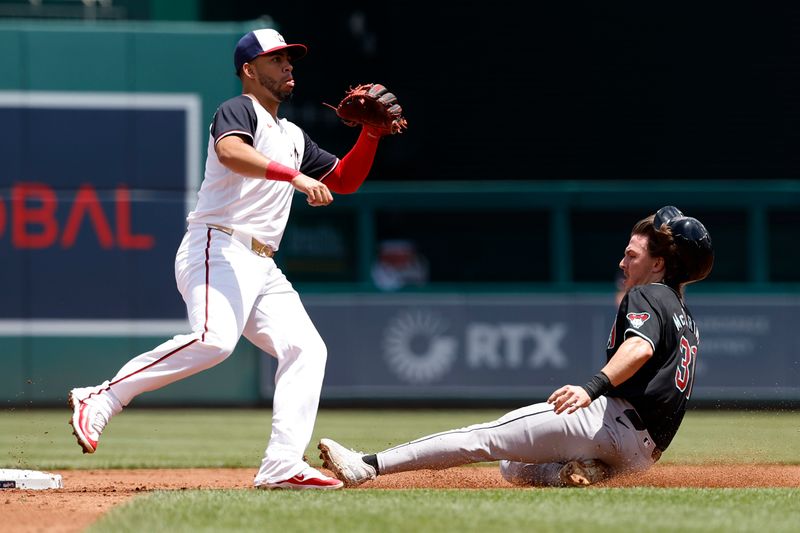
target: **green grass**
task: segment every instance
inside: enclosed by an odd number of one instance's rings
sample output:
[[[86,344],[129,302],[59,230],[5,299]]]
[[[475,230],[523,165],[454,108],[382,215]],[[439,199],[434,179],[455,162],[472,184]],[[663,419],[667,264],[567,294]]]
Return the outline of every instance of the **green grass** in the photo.
[[[682,531],[712,532],[759,531],[797,531],[800,520],[800,489],[677,489],[633,488],[574,490],[552,489],[494,490],[364,490],[323,492],[278,492],[247,490],[161,491],[144,494],[111,511],[89,529],[93,532],[160,531],[178,532],[265,531],[285,530],[349,532],[452,531],[456,532],[531,531],[553,532]],[[81,455],[68,426],[69,410],[7,410],[0,413],[0,468],[29,468],[39,470],[102,468],[237,467],[257,468],[269,435],[270,413],[267,409],[153,410],[131,408],[110,422],[96,455]],[[768,412],[690,411],[662,462],[689,464],[705,462],[800,464],[800,412]],[[389,410],[383,411],[321,410],[308,452],[311,464],[320,465],[315,447],[318,439],[327,435],[355,448],[373,452],[430,433],[491,420],[503,414],[504,410]]]
[[[155,531],[186,532],[255,531],[386,532],[448,531],[461,532],[502,532],[521,531],[587,533],[630,531],[664,532],[685,531],[721,532],[760,531],[766,527],[770,532],[795,531],[800,523],[800,489],[737,490],[669,489],[641,489],[459,490],[338,491],[322,493],[247,491],[192,491],[154,492],[113,510],[89,529],[90,533]]]
[[[800,411],[772,412],[755,411],[735,412],[690,411],[687,415],[673,442],[662,459],[665,463],[688,464],[707,463],[713,461],[720,463],[769,463],[800,464]]]
[[[104,432],[98,453],[82,456],[67,424],[69,410],[8,410],[0,412],[0,468],[64,469],[109,468],[209,467],[256,467],[259,463],[269,435],[270,411],[265,409],[239,410],[231,409],[209,410],[151,410],[132,407],[113,420]],[[661,461],[665,463],[693,464],[712,461],[723,463],[771,463],[800,464],[800,412],[731,412],[690,411],[675,439]],[[491,420],[503,414],[503,410],[391,410],[385,411],[321,410],[308,452],[311,463],[318,464],[316,443],[321,436],[331,437],[351,447],[367,451],[377,451],[426,434]]]

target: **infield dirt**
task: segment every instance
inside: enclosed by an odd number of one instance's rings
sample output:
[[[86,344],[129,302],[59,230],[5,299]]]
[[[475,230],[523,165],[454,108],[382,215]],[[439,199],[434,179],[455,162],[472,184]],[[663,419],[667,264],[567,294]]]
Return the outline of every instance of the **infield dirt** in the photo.
[[[3,518],[3,530],[9,533],[30,532],[76,532],[82,530],[111,508],[141,493],[157,490],[222,489],[251,489],[254,469],[143,469],[139,470],[85,470],[61,471],[65,489],[34,491],[0,490],[0,514]],[[657,465],[648,472],[634,476],[619,477],[594,487],[628,487],[639,486],[656,487],[733,488],[756,487],[800,487],[800,465]],[[530,490],[513,486],[503,480],[496,467],[459,467],[446,470],[410,472],[380,477],[353,490],[367,489],[441,488]]]

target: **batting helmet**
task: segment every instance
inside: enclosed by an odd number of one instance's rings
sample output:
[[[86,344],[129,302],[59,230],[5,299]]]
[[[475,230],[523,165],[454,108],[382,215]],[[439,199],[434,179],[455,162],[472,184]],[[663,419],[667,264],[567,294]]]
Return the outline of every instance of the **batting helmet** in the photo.
[[[680,210],[673,206],[665,206],[658,210],[654,218],[654,227],[659,230],[665,223],[671,231],[676,248],[678,270],[668,275],[677,283],[689,283],[702,280],[708,276],[712,269],[714,260],[713,246],[710,235],[702,223],[695,218],[685,216]]]

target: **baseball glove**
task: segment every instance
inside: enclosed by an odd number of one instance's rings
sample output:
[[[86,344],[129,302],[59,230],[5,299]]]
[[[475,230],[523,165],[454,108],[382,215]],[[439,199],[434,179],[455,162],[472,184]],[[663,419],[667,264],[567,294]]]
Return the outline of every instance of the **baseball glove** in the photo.
[[[402,115],[402,108],[397,102],[396,96],[388,91],[382,84],[361,84],[355,87],[350,87],[345,96],[337,106],[325,104],[333,109],[346,125],[351,126],[361,125],[371,127],[379,131],[381,135],[400,133],[407,128],[407,121]]]

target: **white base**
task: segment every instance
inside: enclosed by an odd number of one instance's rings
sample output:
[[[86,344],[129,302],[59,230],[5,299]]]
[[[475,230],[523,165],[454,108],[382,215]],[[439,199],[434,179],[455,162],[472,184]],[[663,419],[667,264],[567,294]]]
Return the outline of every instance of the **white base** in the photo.
[[[7,469],[0,469],[0,490],[5,489],[14,489],[37,490],[63,488],[62,478],[61,475],[31,470]]]

